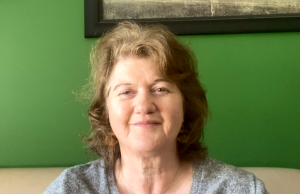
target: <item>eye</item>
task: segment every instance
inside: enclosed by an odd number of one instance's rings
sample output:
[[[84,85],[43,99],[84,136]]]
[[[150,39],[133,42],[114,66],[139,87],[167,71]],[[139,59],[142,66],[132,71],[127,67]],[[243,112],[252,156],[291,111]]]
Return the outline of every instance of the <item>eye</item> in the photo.
[[[125,92],[121,92],[120,95],[129,95],[133,92],[129,91],[123,91]]]
[[[118,96],[122,99],[130,99],[134,97],[136,93],[134,90],[122,90],[124,91],[120,91],[118,94]]]
[[[134,92],[129,90],[125,90],[125,91],[120,92],[118,96],[122,99],[129,99],[133,97],[134,96]]]
[[[170,91],[165,88],[158,88],[154,90],[156,91],[154,92],[161,93],[167,93]]]

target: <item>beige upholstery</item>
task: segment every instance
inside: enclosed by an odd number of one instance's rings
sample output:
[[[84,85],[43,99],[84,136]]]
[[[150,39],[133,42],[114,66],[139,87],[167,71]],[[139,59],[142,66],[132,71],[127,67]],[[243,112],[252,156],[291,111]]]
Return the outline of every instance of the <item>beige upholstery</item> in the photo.
[[[0,194],[41,194],[46,188],[65,168],[23,168],[13,168],[11,169],[0,169]],[[255,174],[259,178],[264,181],[267,189],[271,194],[300,194],[300,170],[293,169],[273,168],[242,168]]]
[[[55,178],[59,176],[59,174],[66,168],[9,168],[5,169],[0,169],[0,194],[41,194]]]
[[[265,183],[265,187],[266,187],[270,194],[300,194],[300,170],[295,169],[277,168],[242,168],[245,170],[253,173],[254,174]]]

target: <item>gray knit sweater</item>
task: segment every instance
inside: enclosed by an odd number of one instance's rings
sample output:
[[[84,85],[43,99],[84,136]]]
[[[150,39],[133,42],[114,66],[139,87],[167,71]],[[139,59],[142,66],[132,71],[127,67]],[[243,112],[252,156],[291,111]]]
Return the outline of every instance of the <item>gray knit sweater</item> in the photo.
[[[264,186],[263,182],[250,173],[238,168],[220,162],[213,159],[208,158],[204,160],[195,160],[193,168],[193,178],[190,191],[190,194],[224,194],[222,193],[231,194],[268,194]],[[100,159],[95,161],[85,164],[66,169],[46,190],[43,194],[115,194],[119,194],[118,190],[116,186],[112,169],[106,169],[101,167],[104,161]]]

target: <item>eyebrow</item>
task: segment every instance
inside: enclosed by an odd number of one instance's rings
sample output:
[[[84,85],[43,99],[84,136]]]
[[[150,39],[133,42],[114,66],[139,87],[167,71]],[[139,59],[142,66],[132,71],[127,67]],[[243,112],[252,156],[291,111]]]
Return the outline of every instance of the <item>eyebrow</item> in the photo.
[[[170,82],[170,80],[165,79],[161,78],[159,79],[155,79],[154,81],[155,83],[160,82]]]
[[[113,90],[114,92],[118,87],[122,86],[127,85],[133,85],[130,83],[125,83],[127,82],[123,83],[120,83],[115,86]],[[171,82],[169,80],[161,78],[157,79],[156,80],[155,78],[154,83],[163,82]]]
[[[114,91],[119,87],[125,85],[133,85],[130,83],[119,83],[121,84],[117,84],[114,88],[113,91]]]

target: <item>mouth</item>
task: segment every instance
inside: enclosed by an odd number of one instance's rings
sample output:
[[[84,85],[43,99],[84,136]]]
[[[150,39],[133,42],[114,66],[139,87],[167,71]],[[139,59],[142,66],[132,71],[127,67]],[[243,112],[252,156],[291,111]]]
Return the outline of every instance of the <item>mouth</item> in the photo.
[[[146,121],[141,121],[131,124],[137,127],[144,128],[152,127],[157,125],[161,124],[160,122],[152,120],[144,120]]]

